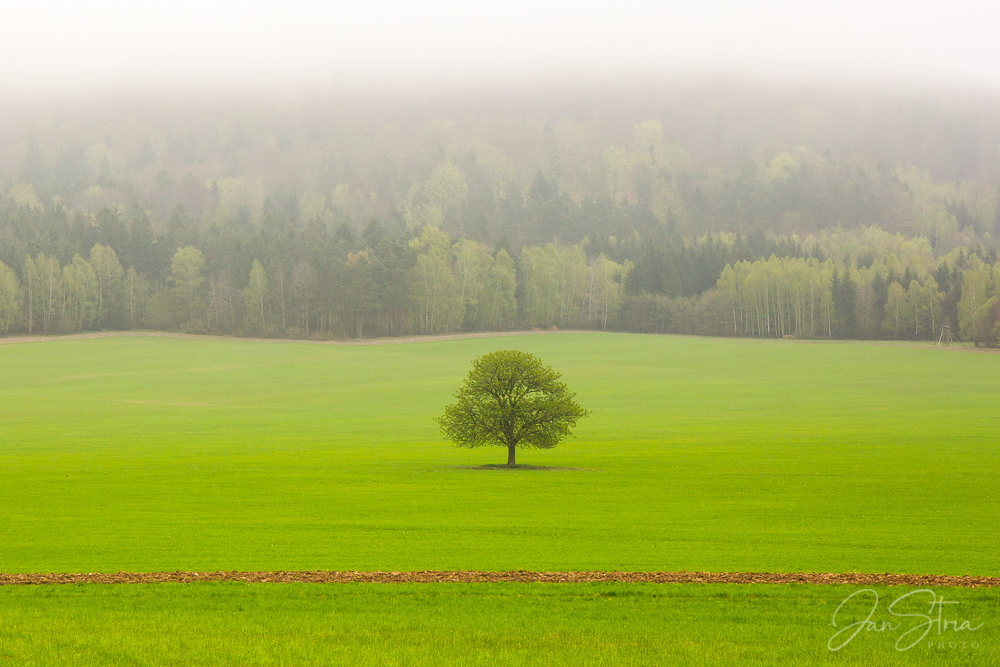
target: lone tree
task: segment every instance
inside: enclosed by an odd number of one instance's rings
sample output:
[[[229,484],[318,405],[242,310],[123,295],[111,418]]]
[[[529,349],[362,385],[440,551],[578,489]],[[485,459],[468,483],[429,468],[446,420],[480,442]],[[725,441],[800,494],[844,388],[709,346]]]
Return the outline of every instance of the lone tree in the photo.
[[[579,419],[589,415],[574,399],[575,395],[559,379],[561,375],[543,364],[540,359],[528,353],[511,350],[501,350],[483,356],[475,360],[465,383],[456,393],[457,403],[445,407],[445,414],[437,419],[444,435],[459,446],[471,448],[488,445],[508,447],[508,467],[515,467],[515,448],[528,446],[549,449],[571,433],[571,429]]]

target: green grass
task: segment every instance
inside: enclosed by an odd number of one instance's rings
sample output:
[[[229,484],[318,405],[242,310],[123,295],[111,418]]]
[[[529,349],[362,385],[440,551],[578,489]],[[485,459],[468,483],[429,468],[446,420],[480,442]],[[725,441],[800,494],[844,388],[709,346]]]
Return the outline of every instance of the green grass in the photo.
[[[1000,419],[1000,356],[934,348],[591,334],[570,334],[358,347],[138,337],[0,344],[0,572],[351,569],[847,571],[1000,575]],[[886,633],[863,633],[841,652],[828,651],[835,605],[860,587],[824,586],[452,584],[388,585],[161,585],[0,587],[0,665],[621,664],[998,664],[998,590],[937,590],[961,605],[960,618],[986,623],[979,631],[900,653]],[[502,449],[461,450],[442,442],[433,422],[478,355],[506,346],[533,352],[557,369],[593,415],[579,424],[578,437],[551,451],[521,451],[517,470],[490,469],[507,458]],[[876,620],[890,620],[884,606],[906,589],[880,589],[884,598]]]
[[[893,665],[906,664],[983,665],[1000,664],[996,619],[1000,611],[1000,593],[994,590],[939,590],[938,595],[960,604],[949,606],[944,618],[984,627],[957,632],[950,626],[940,635],[935,625],[903,638],[903,633],[923,624],[926,619],[889,616],[887,606],[910,589],[879,588],[880,600],[872,621],[893,623],[898,629],[860,633],[836,653],[828,649],[837,630],[866,617],[873,599],[852,607],[850,602],[838,614],[838,628],[831,624],[838,604],[858,588],[837,586],[586,584],[538,584],[324,585],[158,584],[143,586],[57,586],[0,589],[0,665],[327,665],[331,664],[568,665]],[[894,606],[896,612],[928,615],[928,595]],[[927,630],[926,638],[910,649],[899,652],[921,636]]]
[[[428,569],[857,571],[1000,575],[1000,419],[1000,356],[926,348],[594,334],[565,334],[358,347],[134,337],[0,345],[0,569],[7,572],[152,570]],[[578,424],[578,437],[550,451],[523,450],[520,463],[583,470],[487,470],[474,467],[506,460],[501,448],[458,449],[442,441],[434,423],[476,356],[504,346],[532,351],[558,370],[593,416]]]

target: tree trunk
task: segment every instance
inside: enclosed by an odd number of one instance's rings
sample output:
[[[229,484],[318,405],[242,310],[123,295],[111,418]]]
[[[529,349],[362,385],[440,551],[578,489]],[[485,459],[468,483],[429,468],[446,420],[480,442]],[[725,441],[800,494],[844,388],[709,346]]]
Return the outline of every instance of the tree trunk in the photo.
[[[515,462],[515,445],[511,443],[508,447],[508,461],[507,463],[508,467],[515,467],[516,463]]]

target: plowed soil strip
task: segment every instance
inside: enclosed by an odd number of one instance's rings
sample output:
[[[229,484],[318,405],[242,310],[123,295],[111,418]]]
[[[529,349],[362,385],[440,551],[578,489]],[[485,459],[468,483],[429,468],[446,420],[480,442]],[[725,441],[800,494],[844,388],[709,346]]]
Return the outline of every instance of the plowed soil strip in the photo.
[[[488,338],[546,334],[583,333],[575,330],[549,330],[533,329],[528,330],[439,334],[423,334],[404,336],[372,338],[359,340],[349,339],[326,339],[322,340],[290,338],[259,338],[236,336],[201,334],[187,334],[183,333],[139,330],[88,332],[71,334],[37,335],[24,335],[0,337],[0,344],[10,344],[49,341],[136,337],[152,337],[241,342],[294,343],[325,345],[346,345],[350,346],[365,345],[401,344],[477,338]]]
[[[937,586],[975,588],[1000,586],[1000,577],[849,573],[754,573],[746,572],[724,573],[692,572],[544,572],[522,571],[495,572],[475,571],[367,571],[190,572],[178,571],[145,573],[52,573],[0,574],[0,585],[32,585],[89,583],[106,584],[184,583],[209,582],[284,583],[587,583],[612,582],[635,583],[712,583],[767,584],[873,585]]]

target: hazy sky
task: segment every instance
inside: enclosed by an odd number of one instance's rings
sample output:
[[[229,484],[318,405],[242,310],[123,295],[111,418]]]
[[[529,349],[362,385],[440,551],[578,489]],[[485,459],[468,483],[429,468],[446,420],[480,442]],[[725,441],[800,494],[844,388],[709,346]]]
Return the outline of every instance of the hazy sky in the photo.
[[[360,0],[349,2],[162,0],[0,0],[0,94],[22,90],[47,91],[177,83],[213,87],[226,84],[292,86],[306,84],[397,86],[529,79],[611,77],[629,74],[697,74],[706,72],[800,79],[823,77],[875,80],[900,78],[915,82],[954,79],[1000,86],[1000,2],[897,0],[789,0],[650,2],[556,2],[549,0],[483,2]]]

